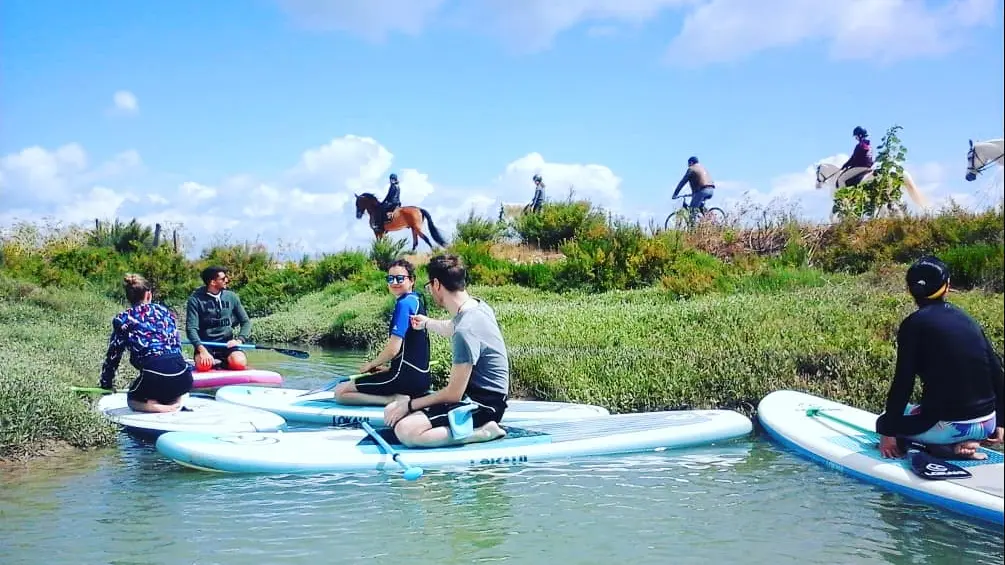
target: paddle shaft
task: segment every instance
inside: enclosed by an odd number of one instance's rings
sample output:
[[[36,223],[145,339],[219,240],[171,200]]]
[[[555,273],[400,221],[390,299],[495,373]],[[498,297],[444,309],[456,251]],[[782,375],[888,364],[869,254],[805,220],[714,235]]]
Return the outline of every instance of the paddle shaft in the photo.
[[[416,478],[422,474],[421,468],[411,466],[400,459],[400,454],[389,445],[374,429],[366,420],[362,420],[361,425],[367,432],[387,453],[391,455],[393,460],[406,471],[405,476],[407,479]]]
[[[813,416],[820,416],[842,424],[857,431],[873,436],[878,436],[877,432],[870,430],[861,427],[821,411],[818,409],[812,409],[808,411],[808,415]]]
[[[908,441],[909,445],[916,448],[918,452],[911,456],[912,470],[924,479],[961,478],[971,477],[970,473],[964,469],[939,457],[935,457],[931,454],[926,452],[927,447],[915,441]],[[820,409],[807,409],[807,415],[812,417],[821,416],[873,437],[879,437],[878,433],[861,427],[821,411]],[[926,469],[928,462],[933,462],[941,466],[941,469],[934,471]]]
[[[249,349],[271,350],[289,356],[305,359],[309,357],[309,353],[303,351],[291,349],[265,346],[262,346],[254,344],[242,344],[235,346],[239,349]],[[228,344],[221,342],[217,342],[205,341],[200,343],[206,347],[226,348]],[[183,344],[192,345],[192,343],[188,341],[182,341]]]
[[[114,390],[95,387],[80,387],[74,386],[70,389],[75,392],[89,393],[102,394],[110,394],[114,393]]]

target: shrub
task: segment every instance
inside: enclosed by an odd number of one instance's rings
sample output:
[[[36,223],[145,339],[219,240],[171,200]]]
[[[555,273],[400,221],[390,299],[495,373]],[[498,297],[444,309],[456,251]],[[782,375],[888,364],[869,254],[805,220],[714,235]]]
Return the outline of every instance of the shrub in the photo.
[[[502,221],[495,221],[475,216],[473,210],[471,210],[466,220],[456,225],[456,232],[455,241],[464,243],[487,242],[491,243],[500,241],[503,237],[507,228],[507,224]]]
[[[604,214],[585,201],[562,203],[545,203],[538,213],[523,214],[513,220],[513,225],[522,243],[535,245],[543,249],[557,250],[563,243],[597,228],[602,228],[606,222]]]

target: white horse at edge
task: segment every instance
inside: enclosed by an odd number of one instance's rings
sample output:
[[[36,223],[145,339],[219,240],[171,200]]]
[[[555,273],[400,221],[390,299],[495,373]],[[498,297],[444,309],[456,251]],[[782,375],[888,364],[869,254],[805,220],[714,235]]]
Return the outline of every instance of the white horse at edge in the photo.
[[[980,141],[974,143],[974,140],[969,140],[970,147],[967,154],[967,167],[966,180],[970,182],[976,180],[977,175],[994,165],[1005,166],[1003,159],[1005,155],[1004,143],[1002,138]]]
[[[832,195],[839,188],[846,186],[846,182],[862,172],[866,172],[859,184],[865,183],[873,178],[874,174],[871,168],[863,167],[854,167],[842,172],[838,166],[827,163],[822,163],[817,166],[816,173],[816,189],[830,187]],[[909,196],[914,203],[923,208],[928,208],[929,204],[927,200],[918,190],[910,174],[904,169],[904,186]]]

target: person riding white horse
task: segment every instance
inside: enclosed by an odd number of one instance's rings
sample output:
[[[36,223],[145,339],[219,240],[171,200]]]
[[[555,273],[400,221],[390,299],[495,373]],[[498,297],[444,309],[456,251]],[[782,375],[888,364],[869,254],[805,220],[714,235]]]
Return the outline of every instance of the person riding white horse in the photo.
[[[965,178],[969,182],[976,180],[977,175],[994,165],[1005,166],[1002,159],[1005,159],[1005,143],[1002,138],[975,142],[969,139],[970,147],[967,154],[967,173]]]
[[[830,188],[832,194],[838,189],[848,186],[844,179],[849,178],[849,173],[854,174],[855,168],[845,171],[835,165],[828,163],[819,163],[816,169],[816,188],[821,189],[825,187]],[[909,197],[914,203],[923,208],[929,208],[929,203],[917,188],[909,172],[904,169],[904,187]],[[874,172],[868,168],[858,183],[869,182],[874,176]]]

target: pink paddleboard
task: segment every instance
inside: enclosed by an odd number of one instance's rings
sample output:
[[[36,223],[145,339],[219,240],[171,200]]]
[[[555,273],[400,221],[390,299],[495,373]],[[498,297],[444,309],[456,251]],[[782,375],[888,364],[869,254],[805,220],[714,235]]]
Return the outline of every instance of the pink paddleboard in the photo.
[[[272,384],[277,385],[282,384],[283,380],[280,374],[273,371],[258,369],[232,370],[221,370],[215,369],[209,371],[201,372],[193,370],[194,388],[201,389],[217,388],[230,385],[255,384]]]

